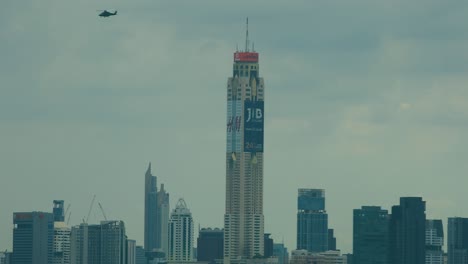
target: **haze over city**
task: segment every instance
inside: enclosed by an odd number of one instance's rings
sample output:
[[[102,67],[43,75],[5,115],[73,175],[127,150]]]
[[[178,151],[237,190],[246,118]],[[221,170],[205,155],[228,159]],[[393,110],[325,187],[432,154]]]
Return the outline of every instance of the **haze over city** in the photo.
[[[263,208],[265,232],[291,249],[296,249],[297,188],[325,189],[329,227],[334,228],[338,248],[344,253],[352,252],[353,210],[364,205],[377,205],[387,209],[398,203],[401,196],[421,196],[426,202],[427,218],[442,219],[445,225],[448,216],[467,216],[466,192],[468,161],[468,51],[468,3],[456,1],[446,2],[430,0],[396,1],[298,1],[294,2],[258,1],[86,1],[61,2],[47,1],[7,1],[0,5],[0,249],[12,249],[12,212],[50,210],[53,199],[62,199],[71,205],[71,225],[79,224],[87,214],[93,195],[103,206],[109,219],[124,220],[128,237],[143,243],[144,175],[150,161],[154,174],[170,194],[171,210],[182,197],[192,213],[196,227],[223,227],[226,185],[226,83],[232,72],[234,51],[245,43],[245,18],[249,17],[249,35],[259,54],[261,73],[266,86],[264,139]],[[117,16],[106,19],[98,17],[98,9],[120,10]],[[93,224],[103,220],[99,209],[94,208],[90,220]]]

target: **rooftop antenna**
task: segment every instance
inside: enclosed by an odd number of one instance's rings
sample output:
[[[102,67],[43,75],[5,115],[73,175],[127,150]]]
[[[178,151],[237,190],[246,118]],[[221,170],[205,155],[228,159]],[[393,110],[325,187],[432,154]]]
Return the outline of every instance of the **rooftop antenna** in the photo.
[[[245,52],[249,52],[248,45],[249,47],[249,41],[248,36],[249,38],[248,33],[248,18],[247,16],[246,23],[246,39],[245,48]]]

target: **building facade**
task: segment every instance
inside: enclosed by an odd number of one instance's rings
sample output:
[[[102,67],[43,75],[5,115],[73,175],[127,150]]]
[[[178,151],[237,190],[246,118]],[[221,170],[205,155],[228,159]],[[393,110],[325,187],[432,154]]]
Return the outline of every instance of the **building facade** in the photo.
[[[63,200],[54,200],[53,203],[54,204],[53,208],[54,222],[63,222],[65,221],[64,202]]]
[[[20,264],[48,264],[52,263],[53,257],[54,218],[52,213],[40,212],[18,212],[13,214],[13,222],[14,226],[13,233],[13,263]]]
[[[194,261],[194,226],[193,222],[192,215],[185,202],[183,199],[179,199],[176,207],[171,214],[169,222],[169,227],[168,231],[169,235],[168,242],[169,242],[167,260],[171,262],[190,261]]]
[[[313,253],[320,252],[324,252],[328,250],[329,241],[328,240],[328,216],[325,209],[325,190],[321,189],[298,189],[298,201],[297,224],[297,249],[299,250],[303,249]]]
[[[136,242],[135,240],[127,239],[127,260],[126,264],[136,264]]]
[[[227,87],[227,124],[226,131],[227,135],[226,154],[226,203],[224,219],[224,263],[236,262],[240,259],[264,255],[263,181],[263,162],[264,108],[265,92],[264,81],[259,74],[259,53],[249,49],[248,39],[247,37],[245,50],[234,52],[233,76],[228,78]]]
[[[135,252],[136,256],[136,264],[147,264],[145,253],[145,251],[143,247],[141,246],[136,246]]]
[[[278,260],[278,264],[288,264],[289,262],[289,254],[287,249],[284,245],[284,244],[275,243],[273,246],[273,256],[277,258]]]
[[[452,217],[448,219],[448,241],[447,245],[448,255],[448,264],[468,264],[468,218]]]
[[[426,222],[425,207],[425,203],[421,197],[400,197],[400,205],[392,207],[392,214],[390,218],[390,264],[425,264],[425,226]]]
[[[168,252],[168,234],[169,214],[170,210],[169,201],[169,193],[167,193],[164,187],[164,184],[161,184],[158,193],[158,209],[157,207],[158,213],[158,222],[160,223],[158,226],[158,235],[160,238],[160,248],[167,256]]]
[[[444,264],[444,253],[442,248],[444,244],[444,236],[443,225],[442,220],[426,220],[426,234],[425,238],[426,248],[425,255],[426,257],[425,264]]]
[[[70,245],[71,229],[63,222],[54,222],[54,227],[53,250],[53,259],[52,264],[70,264]]]
[[[359,209],[355,209],[353,212],[353,256],[355,263],[366,264],[389,264],[389,218],[388,211],[384,210],[377,206],[364,206]]]
[[[294,250],[291,254],[290,264],[347,264],[347,256],[341,255],[339,250],[335,251],[327,251],[319,253],[313,253],[306,250]]]
[[[199,231],[199,236],[197,240],[197,261],[205,261],[211,263],[215,263],[215,260],[223,260],[224,244],[224,230],[217,228],[212,229],[210,228],[204,228]]]
[[[71,264],[125,264],[127,260],[127,239],[125,233],[125,227],[123,221],[103,221],[98,225],[89,225],[85,223],[72,227],[71,234]]]
[[[152,251],[160,248],[160,233],[158,233],[160,226],[158,208],[157,177],[152,175],[151,168],[151,162],[145,174],[145,193],[144,226],[144,247],[146,251]]]

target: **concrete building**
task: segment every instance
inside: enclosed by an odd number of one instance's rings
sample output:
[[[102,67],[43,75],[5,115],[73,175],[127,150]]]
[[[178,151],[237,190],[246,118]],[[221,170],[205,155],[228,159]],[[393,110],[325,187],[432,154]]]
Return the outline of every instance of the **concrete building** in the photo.
[[[218,260],[223,260],[224,244],[224,230],[217,228],[212,229],[210,228],[202,228],[199,232],[199,236],[197,240],[197,261],[205,261],[210,263],[214,263]]]
[[[297,249],[303,249],[312,252],[324,252],[328,250],[328,216],[325,209],[325,190],[321,189],[298,189],[298,201],[297,224]]]
[[[18,264],[48,264],[52,263],[53,255],[53,245],[54,227],[53,220],[54,218],[52,213],[40,212],[17,212],[13,214],[13,222],[14,226],[13,231],[13,263]]]
[[[468,264],[468,218],[452,217],[448,219],[448,241],[447,245],[448,255],[448,264]]]
[[[277,258],[278,260],[278,264],[288,264],[289,262],[289,254],[287,248],[281,243],[280,245],[279,243],[273,245],[273,256]]]
[[[313,253],[306,250],[294,250],[291,254],[290,264],[347,264],[347,255],[341,255],[339,250],[335,251],[327,251],[319,253]]]
[[[136,264],[136,242],[135,240],[127,239],[127,260],[126,264]]]
[[[400,205],[392,207],[392,214],[390,220],[390,264],[425,264],[425,227],[426,223],[425,204],[421,197],[400,197]]]
[[[389,218],[388,211],[384,210],[377,206],[364,206],[360,209],[355,209],[353,212],[353,256],[355,263],[366,264],[389,264],[389,252],[390,248],[389,243]]]
[[[123,221],[101,221],[100,225],[89,225],[85,223],[72,227],[71,236],[71,264],[125,264],[127,260],[127,241],[125,233],[125,227]]]
[[[179,199],[176,207],[171,214],[171,217],[169,221],[169,240],[168,238],[169,243],[167,259],[170,262],[194,261],[194,226],[193,222],[192,215],[185,202],[183,199]]]
[[[443,225],[442,220],[426,220],[425,245],[426,245],[425,254],[425,264],[444,264],[444,253],[442,248],[444,244],[444,236]]]
[[[241,259],[264,255],[263,181],[263,172],[264,110],[265,88],[263,79],[259,74],[259,54],[249,47],[247,37],[245,51],[238,51],[234,53],[233,75],[227,79],[227,124],[226,131],[227,135],[226,154],[226,203],[224,219],[224,263],[237,262]]]
[[[52,264],[70,264],[70,243],[71,229],[63,222],[54,222],[54,227],[53,250],[53,259]],[[60,219],[62,218],[57,218]]]

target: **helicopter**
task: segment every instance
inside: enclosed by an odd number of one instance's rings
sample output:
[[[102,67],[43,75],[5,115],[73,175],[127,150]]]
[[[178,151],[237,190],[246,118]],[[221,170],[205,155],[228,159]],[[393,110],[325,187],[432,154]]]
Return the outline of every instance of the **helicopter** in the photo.
[[[113,12],[114,13],[107,11],[109,10],[102,10],[103,11],[98,15],[101,17],[108,17],[112,16],[117,15],[117,10]],[[102,11],[100,10],[98,10],[98,11]]]

